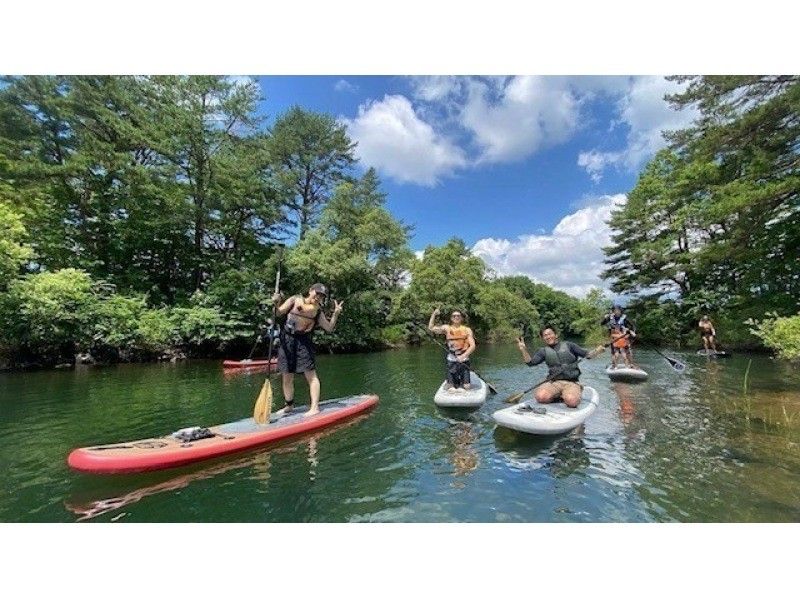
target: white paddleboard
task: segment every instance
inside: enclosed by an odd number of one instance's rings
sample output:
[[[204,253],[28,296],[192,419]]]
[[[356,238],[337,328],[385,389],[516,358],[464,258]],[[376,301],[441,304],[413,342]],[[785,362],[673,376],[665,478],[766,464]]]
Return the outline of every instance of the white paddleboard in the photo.
[[[485,402],[488,392],[488,388],[485,382],[473,372],[470,372],[470,379],[471,389],[467,390],[461,389],[445,390],[446,381],[440,386],[434,397],[434,401],[437,406],[446,407],[477,407],[481,405]]]
[[[584,387],[580,404],[575,408],[569,408],[562,402],[543,404],[537,403],[534,399],[494,412],[493,417],[498,425],[504,427],[531,434],[542,435],[554,435],[564,433],[575,428],[584,422],[595,410],[599,402],[599,396],[594,388]]]
[[[618,366],[615,368],[608,366],[605,371],[611,380],[631,380],[640,381],[647,380],[648,374],[643,370],[636,368],[631,368],[624,366]]]

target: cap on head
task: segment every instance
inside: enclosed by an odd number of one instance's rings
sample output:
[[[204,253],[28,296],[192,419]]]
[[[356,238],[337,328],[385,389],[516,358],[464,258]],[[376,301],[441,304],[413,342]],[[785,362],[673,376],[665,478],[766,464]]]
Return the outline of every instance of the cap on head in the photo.
[[[324,284],[320,283],[314,283],[309,289],[315,291],[317,295],[322,295],[326,297],[328,296],[328,289]]]

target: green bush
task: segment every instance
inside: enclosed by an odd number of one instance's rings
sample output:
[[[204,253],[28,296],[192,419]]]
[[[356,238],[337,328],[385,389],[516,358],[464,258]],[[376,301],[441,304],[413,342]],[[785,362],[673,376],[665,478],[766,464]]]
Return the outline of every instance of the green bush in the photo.
[[[61,356],[88,349],[93,341],[92,331],[95,320],[95,307],[98,300],[95,284],[86,272],[74,269],[64,269],[58,271],[26,275],[11,282],[7,293],[0,294],[0,326],[4,345],[13,352],[40,356],[49,362]]]
[[[21,266],[33,256],[33,249],[23,242],[27,239],[27,232],[20,215],[11,208],[0,201],[0,290],[5,289],[11,281],[17,277],[20,272]]]
[[[770,313],[768,318],[761,321],[750,320],[746,321],[751,327],[750,332],[760,338],[765,345],[775,351],[780,358],[787,359],[800,359],[800,314],[789,317],[779,317],[774,313]]]
[[[171,323],[177,339],[184,345],[197,347],[209,343],[219,344],[236,338],[238,329],[238,322],[227,320],[219,310],[215,308],[194,305],[190,307],[180,307],[172,309],[168,319]]]
[[[169,310],[165,308],[159,309],[150,309],[143,312],[139,321],[136,334],[136,345],[141,351],[152,354],[161,354],[173,347],[177,341],[174,323],[171,319]]]

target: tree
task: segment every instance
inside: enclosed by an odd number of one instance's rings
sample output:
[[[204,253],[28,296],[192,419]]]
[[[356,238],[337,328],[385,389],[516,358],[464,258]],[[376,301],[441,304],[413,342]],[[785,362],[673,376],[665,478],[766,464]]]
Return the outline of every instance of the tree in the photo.
[[[353,153],[355,145],[348,137],[344,126],[328,115],[311,112],[295,106],[275,121],[269,140],[269,167],[287,207],[296,215],[300,241],[313,225],[320,209],[329,199],[334,188],[347,178],[346,173],[355,160]]]
[[[676,108],[695,107],[700,115],[690,128],[668,134],[670,146],[658,153],[642,172],[626,203],[611,216],[612,245],[606,249],[608,267],[604,275],[611,280],[613,291],[635,296],[650,295],[680,305],[685,331],[699,311],[709,311],[737,330],[731,336],[745,343],[748,332],[742,324],[747,317],[762,317],[767,310],[790,316],[800,307],[800,264],[795,256],[800,255],[800,172],[797,149],[800,145],[800,76],[724,76],[678,78],[689,82],[686,90],[669,98]]]
[[[0,195],[0,292],[4,291],[12,280],[20,274],[22,266],[33,257],[33,249],[25,243],[27,232],[22,222],[21,216],[10,207],[2,202],[2,195]]]
[[[526,276],[499,277],[498,282],[514,293],[526,299],[535,308],[539,315],[539,321],[534,323],[534,327],[549,326],[555,327],[563,335],[578,334],[572,327],[572,323],[578,316],[579,300],[561,291],[556,290],[546,284],[536,283]]]
[[[407,247],[409,228],[393,218],[384,207],[385,195],[379,190],[377,176],[373,170],[369,170],[359,181],[341,183],[336,189],[330,202],[323,208],[318,228],[308,232],[288,254],[286,286],[297,292],[305,292],[311,284],[321,281],[328,285],[332,299],[344,300],[345,308],[335,334],[319,336],[319,345],[339,348],[364,349],[380,346],[382,329],[389,323],[389,315],[399,290],[399,273],[406,269],[414,256]]]

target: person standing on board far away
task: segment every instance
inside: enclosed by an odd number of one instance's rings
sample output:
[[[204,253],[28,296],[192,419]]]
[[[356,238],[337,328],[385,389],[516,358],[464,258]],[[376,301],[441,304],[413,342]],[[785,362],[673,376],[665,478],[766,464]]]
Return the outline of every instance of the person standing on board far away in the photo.
[[[715,344],[716,333],[715,329],[708,315],[703,315],[698,325],[703,343],[704,343],[704,349],[707,351],[711,350],[717,353],[716,342]]]
[[[524,361],[530,368],[545,362],[549,369],[548,376],[551,380],[539,386],[533,394],[538,403],[550,403],[559,398],[570,408],[576,408],[580,404],[583,387],[579,382],[580,372],[577,363],[579,357],[589,359],[595,357],[604,351],[602,344],[590,352],[574,343],[566,341],[559,341],[556,331],[549,326],[540,330],[540,335],[546,346],[539,349],[531,356],[528,351],[523,337],[519,337],[517,342]]]
[[[622,354],[626,364],[629,368],[635,367],[632,359],[631,344],[630,339],[636,337],[634,323],[624,314],[621,306],[615,305],[612,312],[604,317],[600,324],[607,327],[610,335],[612,360],[612,368],[616,368],[618,355]]]
[[[464,324],[464,314],[459,310],[452,310],[449,325],[435,326],[435,320],[441,311],[437,307],[431,314],[428,326],[429,330],[435,334],[445,334],[448,350],[446,357],[447,371],[447,383],[445,387],[447,391],[455,391],[461,389],[470,390],[470,369],[469,356],[474,352],[476,345],[472,330]]]
[[[299,295],[290,297],[280,304],[282,298],[279,292],[272,296],[279,316],[288,314],[280,333],[280,345],[278,351],[278,370],[282,375],[282,383],[285,405],[281,412],[288,413],[294,405],[294,374],[303,373],[309,385],[311,405],[306,417],[319,412],[320,382],[316,373],[315,354],[312,333],[317,326],[330,333],[335,329],[336,323],[343,306],[342,302],[334,301],[334,311],[329,321],[320,308],[328,294],[327,288],[321,282],[311,286],[306,297]]]

